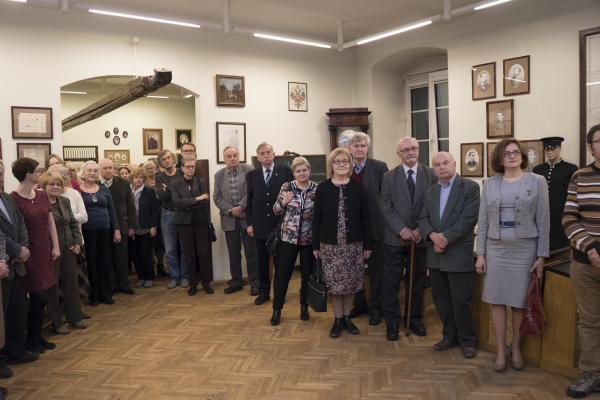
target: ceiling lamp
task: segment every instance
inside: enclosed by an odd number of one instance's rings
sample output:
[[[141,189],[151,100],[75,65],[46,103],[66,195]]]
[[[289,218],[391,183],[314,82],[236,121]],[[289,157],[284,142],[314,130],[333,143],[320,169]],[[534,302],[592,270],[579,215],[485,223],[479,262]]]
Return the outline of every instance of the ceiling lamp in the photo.
[[[511,1],[512,0],[497,0],[490,2],[479,5],[474,7],[475,12],[476,11],[484,9],[491,7]]]
[[[139,15],[108,11],[104,10],[93,9],[89,9],[89,13],[118,17],[159,23],[181,26],[193,28],[200,28],[200,25],[192,23],[178,21],[159,18],[147,17]]]
[[[325,43],[293,38],[263,33],[254,33],[253,36],[258,38],[267,39],[286,42],[316,47],[329,49],[332,48],[332,45]]]
[[[390,30],[364,38],[365,39],[359,39],[356,43],[357,45],[361,45],[392,36],[423,27],[431,24],[433,22],[430,18],[429,20],[424,21]]]

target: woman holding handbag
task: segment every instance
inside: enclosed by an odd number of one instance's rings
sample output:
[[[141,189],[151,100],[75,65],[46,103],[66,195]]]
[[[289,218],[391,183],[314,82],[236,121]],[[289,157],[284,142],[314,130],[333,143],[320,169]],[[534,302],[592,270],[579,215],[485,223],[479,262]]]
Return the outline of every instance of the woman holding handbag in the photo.
[[[273,313],[271,320],[271,325],[279,325],[281,317],[281,312],[298,253],[300,254],[301,276],[300,301],[300,319],[304,321],[310,319],[307,303],[307,282],[313,266],[312,245],[312,226],[314,202],[317,184],[310,180],[311,165],[305,157],[296,157],[291,164],[295,180],[282,184],[276,203],[273,207],[274,214],[282,215],[281,232],[281,240],[279,246],[279,255],[277,267],[275,271]]]

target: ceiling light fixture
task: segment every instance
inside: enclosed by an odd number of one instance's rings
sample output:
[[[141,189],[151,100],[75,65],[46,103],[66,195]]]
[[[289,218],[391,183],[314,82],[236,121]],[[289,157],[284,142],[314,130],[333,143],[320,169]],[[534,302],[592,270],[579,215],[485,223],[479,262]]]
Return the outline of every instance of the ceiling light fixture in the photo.
[[[362,39],[356,42],[357,45],[361,45],[392,36],[412,30],[423,27],[429,25],[434,21],[430,20],[427,20],[421,22],[402,27],[391,30]]]
[[[333,47],[329,44],[320,42],[316,42],[302,39],[297,39],[289,37],[279,36],[270,34],[260,33],[254,33],[253,36],[259,38],[274,40],[292,43],[305,45],[322,48],[326,48],[329,49]]]
[[[190,94],[188,94],[183,97],[187,99],[192,97],[194,95]]]
[[[73,94],[82,95],[86,95],[89,94],[85,91],[77,91],[61,90],[60,93],[63,94]]]
[[[28,1],[26,0],[7,0],[11,2],[25,3]]]
[[[158,18],[148,17],[132,14],[122,13],[103,10],[93,9],[88,9],[90,13],[103,15],[119,17],[138,20],[174,25],[187,27],[194,28],[200,28],[201,26],[197,24],[166,19]]]
[[[491,2],[490,2],[476,6],[474,7],[474,11],[476,11],[484,9],[495,6],[501,4],[506,3],[513,0],[496,0]]]
[[[165,99],[169,99],[169,96],[165,96],[153,95],[147,95],[146,97],[150,98]]]

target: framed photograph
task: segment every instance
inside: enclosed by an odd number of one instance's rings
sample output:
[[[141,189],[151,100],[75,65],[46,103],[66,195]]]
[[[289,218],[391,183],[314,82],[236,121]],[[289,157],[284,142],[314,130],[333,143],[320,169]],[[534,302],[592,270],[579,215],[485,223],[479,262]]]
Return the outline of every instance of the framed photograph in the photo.
[[[586,139],[586,135],[591,127],[599,123],[600,119],[600,85],[591,83],[599,81],[598,68],[600,64],[600,51],[598,51],[600,44],[600,25],[593,28],[579,31],[579,103],[580,119],[579,123],[580,127],[580,152],[579,165],[583,166],[594,162],[594,158],[587,149]]]
[[[487,102],[486,105],[487,138],[490,139],[514,137],[514,101],[512,100],[504,100]]]
[[[496,97],[496,63],[494,62],[483,64],[472,66],[472,101],[494,98]]]
[[[307,83],[293,82],[288,82],[288,111],[296,111],[307,112],[308,107],[307,104]]]
[[[467,177],[483,177],[484,162],[484,145],[481,141],[476,143],[465,143],[461,144],[461,175]]]
[[[225,163],[223,156],[223,151],[226,147],[231,146],[238,148],[240,155],[240,162],[242,163],[246,162],[246,123],[224,122],[216,122],[216,129],[217,151],[217,162],[221,164]]]
[[[104,134],[107,139],[111,137],[111,135],[110,131],[105,131],[105,134]]]
[[[151,129],[143,128],[143,155],[158,155],[163,148],[163,134],[162,129]]]
[[[245,82],[243,76],[216,75],[216,90],[217,106],[241,107],[245,107]]]
[[[193,143],[192,138],[192,130],[190,129],[176,129],[176,136],[175,134],[176,142],[176,148],[179,149],[185,144],[188,143]]]
[[[486,148],[487,158],[487,176],[490,177],[496,175],[496,171],[493,171],[492,164],[493,154],[496,147],[496,145],[500,142],[488,142],[487,144],[486,142],[487,150]]]
[[[104,158],[112,159],[115,164],[130,164],[130,150],[104,150]]]
[[[119,145],[120,143],[120,138],[118,136],[114,136],[113,139],[113,144],[115,145]]]
[[[90,160],[99,161],[98,154],[98,146],[63,146],[63,158],[65,161],[78,162],[84,162]]]
[[[52,108],[11,106],[12,120],[12,137],[16,139],[53,139],[52,112]]]
[[[526,170],[531,173],[534,167],[545,162],[545,154],[543,144],[541,140],[521,140],[520,142],[526,149],[527,161],[527,165]]]
[[[504,96],[508,96],[526,94],[530,94],[530,55],[503,60],[503,92]]]
[[[17,158],[21,158],[25,157],[33,159],[39,162],[40,165],[45,167],[47,159],[51,153],[51,143],[17,143]]]

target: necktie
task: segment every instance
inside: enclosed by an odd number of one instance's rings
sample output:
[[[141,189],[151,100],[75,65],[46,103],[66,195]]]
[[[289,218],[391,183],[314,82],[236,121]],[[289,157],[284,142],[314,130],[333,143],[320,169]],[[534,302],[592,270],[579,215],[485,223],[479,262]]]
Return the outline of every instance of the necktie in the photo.
[[[415,182],[413,177],[414,171],[411,169],[408,170],[407,185],[409,190],[411,201],[411,203],[414,203],[415,187],[416,189]]]
[[[271,169],[266,169],[265,182],[268,184],[271,178]]]

